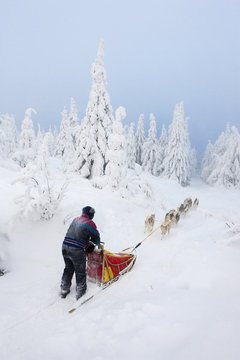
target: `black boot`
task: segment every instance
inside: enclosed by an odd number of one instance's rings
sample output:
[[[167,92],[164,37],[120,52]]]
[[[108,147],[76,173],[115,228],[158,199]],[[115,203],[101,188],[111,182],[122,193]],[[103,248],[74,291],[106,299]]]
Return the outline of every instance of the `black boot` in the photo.
[[[62,297],[60,298],[66,298],[66,297],[70,292],[70,290],[61,290],[60,296]]]
[[[78,293],[77,292],[76,299],[76,300],[80,300],[78,299],[80,298],[86,293],[86,289],[83,290]]]

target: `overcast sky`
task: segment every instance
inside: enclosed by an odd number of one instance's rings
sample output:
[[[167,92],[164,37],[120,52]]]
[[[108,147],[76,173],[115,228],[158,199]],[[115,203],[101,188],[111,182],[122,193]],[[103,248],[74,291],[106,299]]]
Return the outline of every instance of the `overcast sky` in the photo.
[[[209,139],[214,141],[225,128],[227,122],[240,128],[240,0],[234,0],[5,0],[0,0],[0,112],[14,114],[19,127],[22,121],[27,107],[34,107],[39,114],[33,116],[34,123],[39,123],[47,130],[51,124],[59,126],[61,119],[60,113],[65,105],[69,107],[70,96],[75,98],[79,112],[80,119],[84,116],[91,85],[90,69],[96,55],[100,39],[104,37],[104,62],[107,75],[107,88],[114,111],[120,105],[126,107],[127,117],[124,123],[137,122],[141,112],[145,115],[145,125],[147,131],[150,113],[155,114],[159,131],[164,123],[167,127],[172,120],[174,106],[177,102],[184,101],[185,115],[190,117],[189,128],[191,143],[201,153],[205,148]]]

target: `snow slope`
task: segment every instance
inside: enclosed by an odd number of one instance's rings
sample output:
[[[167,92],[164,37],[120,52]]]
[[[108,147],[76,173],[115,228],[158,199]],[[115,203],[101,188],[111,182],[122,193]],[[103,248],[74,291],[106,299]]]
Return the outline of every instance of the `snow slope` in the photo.
[[[189,187],[184,188],[175,183],[144,174],[152,186],[154,195],[153,201],[144,201],[140,198],[124,199],[117,193],[93,188],[87,180],[76,177],[71,177],[68,191],[56,216],[49,222],[33,223],[19,219],[14,199],[23,190],[22,185],[10,185],[11,181],[17,176],[16,169],[2,166],[0,170],[1,222],[1,232],[8,234],[10,241],[2,240],[0,244],[9,272],[0,278],[0,360],[40,360],[44,359],[57,360],[67,359],[72,360],[144,359],[211,360],[238,360],[240,356],[239,334],[240,330],[240,234],[228,232],[232,226],[240,223],[240,212],[239,207],[240,191],[209,187],[196,178]],[[86,205],[92,205],[96,211],[95,221],[98,227],[106,249],[117,252],[144,239],[143,227],[146,216],[154,211],[157,219],[156,226],[160,225],[167,211],[178,206],[187,196],[198,197],[200,201],[198,210],[191,210],[165,238],[161,239],[159,231],[147,239],[137,250],[137,261],[132,271],[73,313],[68,315],[68,310],[76,305],[74,285],[70,295],[64,300],[58,297],[59,287],[63,266],[61,251],[62,240],[72,218],[80,213],[81,208]],[[89,283],[88,294],[94,293],[96,287]],[[56,180],[61,180],[61,174],[56,171]]]

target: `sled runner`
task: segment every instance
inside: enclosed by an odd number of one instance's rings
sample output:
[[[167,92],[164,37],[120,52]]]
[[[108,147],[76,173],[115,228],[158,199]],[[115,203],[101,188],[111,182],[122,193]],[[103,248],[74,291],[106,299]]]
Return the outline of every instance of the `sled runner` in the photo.
[[[105,285],[114,281],[118,279],[118,277],[131,270],[136,260],[136,255],[123,253],[112,253],[106,250],[99,252],[92,252],[87,255],[87,270],[88,280],[95,283],[99,285]]]

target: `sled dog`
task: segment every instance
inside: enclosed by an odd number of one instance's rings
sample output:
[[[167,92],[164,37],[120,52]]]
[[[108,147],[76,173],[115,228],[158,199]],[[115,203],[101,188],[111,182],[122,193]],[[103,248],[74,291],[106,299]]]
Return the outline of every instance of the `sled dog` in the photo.
[[[147,216],[145,221],[144,230],[145,234],[147,231],[147,233],[151,233],[153,229],[155,221],[155,214],[150,214],[152,215]]]
[[[171,224],[172,224],[171,220],[165,220],[160,227],[161,229],[162,236],[163,236],[170,232]]]

